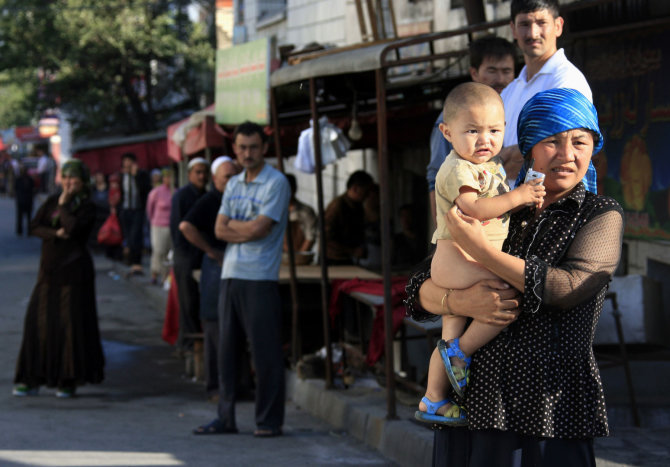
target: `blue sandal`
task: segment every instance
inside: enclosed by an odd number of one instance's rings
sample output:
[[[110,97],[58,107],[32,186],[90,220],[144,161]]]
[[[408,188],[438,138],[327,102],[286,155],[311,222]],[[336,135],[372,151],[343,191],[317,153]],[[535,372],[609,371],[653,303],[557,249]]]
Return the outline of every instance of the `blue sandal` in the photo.
[[[460,406],[449,399],[445,399],[437,402],[430,401],[427,397],[423,397],[422,401],[427,407],[427,413],[419,410],[415,412],[415,419],[421,422],[428,423],[434,423],[452,426],[464,426],[468,425],[467,415],[465,409]],[[451,406],[444,415],[438,415],[436,410],[447,404],[451,404]]]
[[[464,390],[468,382],[469,376],[469,369],[471,358],[466,357],[464,353],[461,351],[458,337],[449,343],[448,343],[442,339],[438,341],[437,345],[439,352],[444,364],[447,375],[454,390],[460,397],[464,397]],[[450,358],[454,357],[458,358],[466,363],[465,368],[456,367],[452,366],[450,359]]]

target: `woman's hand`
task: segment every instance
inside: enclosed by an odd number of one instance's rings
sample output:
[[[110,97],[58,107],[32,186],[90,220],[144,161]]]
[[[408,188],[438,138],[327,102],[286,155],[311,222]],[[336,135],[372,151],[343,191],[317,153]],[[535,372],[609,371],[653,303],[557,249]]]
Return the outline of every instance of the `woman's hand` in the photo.
[[[451,312],[460,316],[467,316],[484,323],[505,326],[517,319],[519,313],[520,293],[502,280],[488,279],[477,283],[467,289],[455,290],[449,295],[448,305]]]
[[[446,225],[452,238],[460,247],[477,260],[475,253],[483,250],[490,246],[490,245],[481,226],[481,222],[473,217],[468,216],[455,205],[445,214]]]
[[[62,206],[66,205],[69,201],[73,198],[77,191],[76,187],[72,184],[64,184],[63,189],[59,197],[58,204]]]
[[[69,237],[68,233],[67,233],[63,227],[60,228],[56,230],[56,237],[63,239],[68,239]]]

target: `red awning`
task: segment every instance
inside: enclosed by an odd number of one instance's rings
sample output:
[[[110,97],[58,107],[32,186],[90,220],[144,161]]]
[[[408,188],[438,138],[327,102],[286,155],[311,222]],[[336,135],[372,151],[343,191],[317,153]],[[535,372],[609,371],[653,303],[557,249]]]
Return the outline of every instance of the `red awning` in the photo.
[[[137,157],[139,167],[143,169],[151,169],[170,165],[172,162],[167,155],[167,146],[165,138],[157,140],[131,143],[79,151],[74,154],[74,157],[80,159],[86,163],[92,174],[99,171],[107,175],[118,172],[121,165],[121,157],[123,153],[130,152],[134,153]]]
[[[30,126],[23,126],[21,127],[15,127],[14,131],[17,139],[22,142],[39,142],[49,140],[41,136],[37,128]]]
[[[222,150],[227,147],[226,137],[223,131],[216,123],[214,119],[214,104],[198,112],[196,112],[187,118],[171,125],[167,129],[167,154],[173,160],[178,162],[207,148]]]

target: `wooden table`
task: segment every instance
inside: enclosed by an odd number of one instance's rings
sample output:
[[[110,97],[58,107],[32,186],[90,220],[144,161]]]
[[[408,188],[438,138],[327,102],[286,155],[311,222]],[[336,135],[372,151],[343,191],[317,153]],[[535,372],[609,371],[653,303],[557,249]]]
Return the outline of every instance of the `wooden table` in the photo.
[[[328,266],[328,274],[329,280],[344,279],[352,279],[357,278],[365,280],[374,279],[382,279],[381,275],[358,266],[351,265]],[[321,279],[321,265],[296,265],[296,277],[299,282],[319,282]],[[281,264],[279,274],[279,283],[287,283],[290,279],[289,265]]]

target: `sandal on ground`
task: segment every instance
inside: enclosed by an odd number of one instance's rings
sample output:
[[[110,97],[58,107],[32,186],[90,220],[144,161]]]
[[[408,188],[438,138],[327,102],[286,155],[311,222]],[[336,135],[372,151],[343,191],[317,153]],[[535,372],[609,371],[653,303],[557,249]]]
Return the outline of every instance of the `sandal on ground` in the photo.
[[[471,358],[465,356],[465,354],[461,351],[458,337],[452,341],[447,342],[443,340],[439,340],[437,345],[439,352],[444,364],[447,375],[454,390],[460,397],[464,397],[464,390],[468,382],[469,374],[469,369]],[[451,363],[452,356],[461,360],[466,364],[464,368],[453,366]]]
[[[281,428],[273,428],[269,429],[259,428],[254,431],[254,437],[261,438],[267,438],[280,436],[283,434]]]
[[[12,391],[13,396],[19,397],[32,396],[37,396],[39,392],[39,386],[31,386],[24,384],[17,384]]]
[[[216,419],[208,424],[200,426],[194,429],[193,430],[193,434],[198,435],[223,434],[234,434],[238,433],[237,428],[233,427],[229,427],[224,424],[221,420]]]
[[[58,398],[71,398],[75,396],[76,391],[76,387],[63,387],[57,389],[56,396]]]
[[[464,426],[468,425],[467,415],[465,410],[460,406],[449,399],[445,399],[437,402],[430,401],[427,397],[423,397],[422,402],[426,405],[428,410],[425,412],[419,410],[415,412],[415,419],[421,422],[428,423],[433,423],[451,426]],[[444,415],[438,415],[436,411],[447,404],[451,404],[451,407],[446,411]]]

